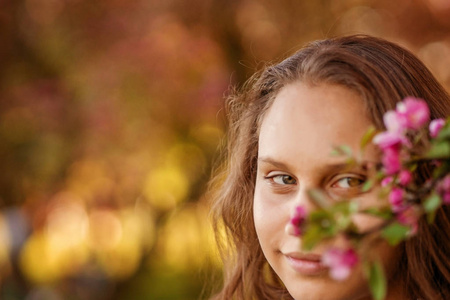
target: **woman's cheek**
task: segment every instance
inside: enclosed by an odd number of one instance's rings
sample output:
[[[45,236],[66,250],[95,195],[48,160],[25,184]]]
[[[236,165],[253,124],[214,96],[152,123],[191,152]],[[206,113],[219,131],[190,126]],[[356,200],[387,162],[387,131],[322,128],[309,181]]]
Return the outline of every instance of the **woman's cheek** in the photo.
[[[269,219],[271,213],[271,209],[273,205],[271,202],[270,198],[267,194],[267,192],[264,192],[264,188],[261,183],[256,185],[253,205],[254,213],[255,225],[260,227],[264,225]]]
[[[264,182],[260,185],[256,184],[255,191],[253,208],[254,210],[254,220],[256,229],[259,237],[268,233],[273,234],[283,234],[285,226],[289,220],[289,208],[286,202],[278,195],[271,193],[268,186],[264,186]]]

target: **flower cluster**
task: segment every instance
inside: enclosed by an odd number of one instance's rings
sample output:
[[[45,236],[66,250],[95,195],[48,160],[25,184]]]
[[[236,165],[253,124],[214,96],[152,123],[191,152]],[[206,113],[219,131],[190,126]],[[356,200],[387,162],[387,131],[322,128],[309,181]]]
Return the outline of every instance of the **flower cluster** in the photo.
[[[406,188],[412,183],[413,176],[410,165],[402,163],[410,160],[412,150],[415,145],[408,136],[413,137],[417,139],[424,127],[429,121],[430,113],[426,102],[420,99],[410,97],[397,104],[396,110],[387,112],[384,116],[384,121],[387,131],[377,134],[372,141],[383,151],[382,160],[385,176],[381,183],[382,187],[391,187],[390,192],[388,197],[392,212],[395,214],[397,220],[402,224],[410,227],[410,234],[417,232],[417,224],[419,216],[413,202],[407,200],[414,197],[414,195],[409,195]],[[443,126],[436,126],[437,122],[443,125],[444,120],[440,119],[430,123],[430,135],[436,137]]]
[[[388,130],[375,136],[373,142],[380,147],[383,152],[383,158],[382,160],[386,175],[392,175],[399,172],[402,166],[402,158],[407,160],[407,151],[402,151],[404,148],[411,149],[413,145],[407,136],[407,134],[421,129],[425,123],[429,122],[429,110],[427,105],[424,101],[410,97],[399,103],[395,111],[388,111],[384,116],[384,123],[387,129]],[[434,131],[436,134],[437,128]]]
[[[380,196],[387,199],[387,207],[368,208],[363,211],[358,209],[358,204],[350,199],[324,205],[328,201],[321,191],[311,191],[310,198],[317,203],[318,209],[307,213],[303,206],[297,206],[287,227],[289,233],[302,237],[302,244],[305,249],[312,249],[316,244],[339,235],[347,239],[352,247],[347,249],[331,248],[322,255],[322,263],[329,267],[329,276],[336,280],[345,280],[349,275],[353,267],[361,260],[358,254],[358,247],[361,241],[370,234],[377,233],[393,246],[417,233],[418,222],[424,215],[431,224],[438,209],[443,205],[450,205],[450,120],[438,119],[430,120],[430,112],[425,100],[409,97],[397,104],[396,109],[385,113],[383,120],[387,131],[375,134],[373,130],[362,139],[371,141],[381,150],[381,163],[374,178],[369,179],[364,185],[363,189],[369,189],[376,184],[381,187]],[[384,299],[386,284],[380,262],[375,261],[365,261],[364,265],[371,284],[372,293],[375,299]],[[353,222],[353,216],[358,213],[366,213],[383,219],[381,226],[364,233],[359,232]],[[349,161],[358,163],[347,146],[341,146],[338,152],[349,156]],[[431,174],[426,181],[417,174],[425,169]]]

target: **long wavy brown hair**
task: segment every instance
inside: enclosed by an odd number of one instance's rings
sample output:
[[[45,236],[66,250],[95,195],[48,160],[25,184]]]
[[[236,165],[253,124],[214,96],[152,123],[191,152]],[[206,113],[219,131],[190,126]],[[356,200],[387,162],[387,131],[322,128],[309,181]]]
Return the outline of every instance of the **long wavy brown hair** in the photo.
[[[224,286],[212,299],[292,299],[277,276],[267,263],[260,247],[254,227],[252,207],[257,165],[258,133],[262,118],[281,88],[294,81],[301,81],[313,84],[337,84],[358,92],[364,102],[367,115],[378,129],[384,129],[383,114],[387,111],[395,108],[396,103],[408,96],[423,98],[428,102],[432,118],[448,117],[450,113],[450,98],[448,94],[422,62],[407,50],[393,43],[375,37],[356,35],[317,41],[308,45],[278,64],[266,68],[251,78],[244,86],[227,99],[226,110],[229,122],[227,145],[225,152],[225,165],[213,181],[218,187],[214,199],[213,210],[214,226],[219,247],[224,263]],[[420,220],[418,234],[402,244],[403,253],[397,273],[406,293],[411,299],[450,300],[450,206],[444,206],[438,212],[432,225],[427,224],[426,220]]]

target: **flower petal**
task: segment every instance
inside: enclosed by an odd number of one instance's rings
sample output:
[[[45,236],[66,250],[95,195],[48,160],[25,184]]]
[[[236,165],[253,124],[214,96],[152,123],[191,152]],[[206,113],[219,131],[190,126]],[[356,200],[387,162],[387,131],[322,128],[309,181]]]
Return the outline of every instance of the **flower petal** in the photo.
[[[433,138],[437,137],[440,131],[444,126],[445,124],[445,120],[443,119],[435,119],[431,121],[429,126],[430,136]]]
[[[407,97],[401,102],[397,104],[397,108],[396,110],[399,114],[403,115],[406,121],[405,125],[407,128],[416,130],[421,128],[425,123],[429,121],[430,114],[428,106],[426,102],[422,99],[411,97]]]

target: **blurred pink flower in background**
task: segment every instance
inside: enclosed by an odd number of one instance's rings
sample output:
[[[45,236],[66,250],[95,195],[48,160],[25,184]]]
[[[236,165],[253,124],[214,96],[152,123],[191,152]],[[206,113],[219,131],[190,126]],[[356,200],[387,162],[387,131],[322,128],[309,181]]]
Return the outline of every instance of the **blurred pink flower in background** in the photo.
[[[290,221],[287,225],[286,227],[286,231],[290,234],[296,236],[300,236],[302,233],[301,225],[305,222],[307,214],[306,210],[304,206],[298,205],[300,206],[296,206],[292,214]]]
[[[429,121],[430,115],[429,108],[424,100],[412,97],[409,97],[398,103],[396,110],[399,115],[404,118],[404,124],[406,128],[411,129],[417,130],[421,128],[425,123]]]
[[[434,138],[437,137],[441,130],[445,124],[445,120],[441,118],[440,119],[436,119],[431,121],[429,126],[430,136]]]
[[[401,114],[396,111],[389,111],[383,116],[383,120],[388,132],[399,134],[402,134],[405,130],[407,126],[405,125],[407,124],[406,119],[403,114]]]
[[[398,176],[398,180],[400,184],[404,186],[408,185],[411,181],[412,179],[412,175],[410,171],[408,170],[401,170]]]
[[[447,175],[438,183],[437,187],[437,191],[442,197],[444,203],[446,204],[450,204],[450,175]]]
[[[389,194],[388,198],[391,205],[391,208],[393,212],[397,212],[402,210],[404,207],[403,200],[404,196],[404,192],[403,189],[399,188],[393,188]]]
[[[336,280],[342,281],[346,279],[350,274],[352,269],[358,262],[358,257],[356,253],[352,248],[344,250],[336,248],[331,248],[322,256],[322,263],[330,268],[330,277]]]
[[[403,225],[411,227],[410,228],[410,230],[409,235],[413,235],[417,232],[418,226],[419,214],[415,206],[409,206],[404,209],[398,213],[396,217],[397,221]]]
[[[388,148],[384,150],[382,161],[384,167],[387,174],[391,175],[398,172],[401,168],[400,150],[393,148]]]

